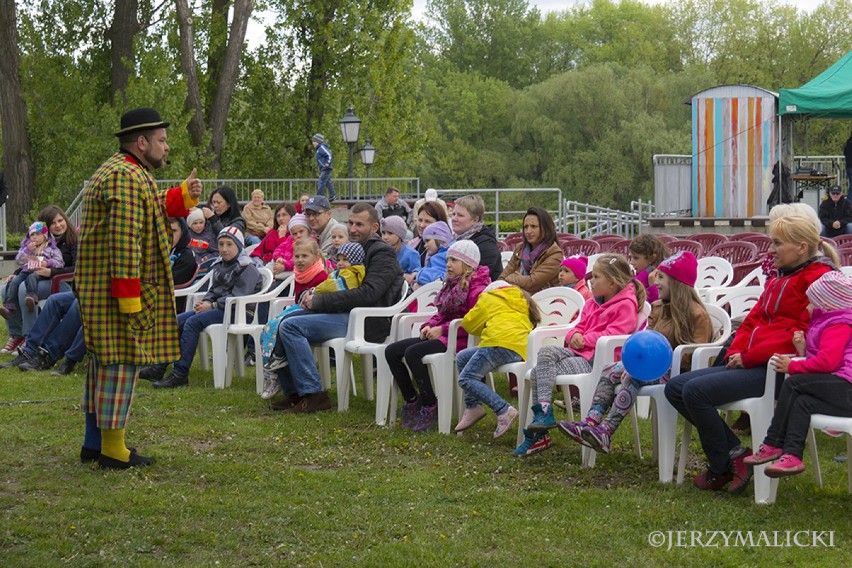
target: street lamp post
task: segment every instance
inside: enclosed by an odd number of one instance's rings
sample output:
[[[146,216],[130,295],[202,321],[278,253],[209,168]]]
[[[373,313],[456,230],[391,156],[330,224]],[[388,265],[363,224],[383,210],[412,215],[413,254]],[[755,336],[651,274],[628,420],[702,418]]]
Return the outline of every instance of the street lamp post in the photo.
[[[367,185],[367,192],[370,193],[370,167],[374,162],[376,150],[374,146],[372,146],[368,137],[365,137],[365,145],[359,149],[361,156],[361,160],[366,169]]]
[[[353,191],[352,179],[353,177],[353,151],[358,139],[361,121],[354,113],[354,108],[350,105],[347,109],[346,113],[339,123],[341,128],[344,141],[348,146],[348,165],[349,193],[348,198],[352,199]]]

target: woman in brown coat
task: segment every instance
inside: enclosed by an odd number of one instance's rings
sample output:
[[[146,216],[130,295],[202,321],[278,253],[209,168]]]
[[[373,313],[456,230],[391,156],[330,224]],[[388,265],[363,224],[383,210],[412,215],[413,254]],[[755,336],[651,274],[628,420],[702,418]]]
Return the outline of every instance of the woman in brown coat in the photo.
[[[523,223],[524,241],[517,246],[510,261],[498,278],[533,294],[547,288],[559,285],[558,277],[561,263],[564,257],[562,251],[557,242],[555,225],[553,219],[547,211],[539,207],[533,206],[526,212]]]

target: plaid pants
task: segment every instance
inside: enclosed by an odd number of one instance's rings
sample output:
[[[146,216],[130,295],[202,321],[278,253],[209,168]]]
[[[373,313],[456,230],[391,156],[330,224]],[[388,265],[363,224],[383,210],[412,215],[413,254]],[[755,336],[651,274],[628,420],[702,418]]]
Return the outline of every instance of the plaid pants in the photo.
[[[99,365],[94,355],[90,353],[82,404],[83,413],[95,413],[98,427],[102,429],[124,429],[126,423],[138,375],[139,367],[134,365],[119,364],[106,366]]]

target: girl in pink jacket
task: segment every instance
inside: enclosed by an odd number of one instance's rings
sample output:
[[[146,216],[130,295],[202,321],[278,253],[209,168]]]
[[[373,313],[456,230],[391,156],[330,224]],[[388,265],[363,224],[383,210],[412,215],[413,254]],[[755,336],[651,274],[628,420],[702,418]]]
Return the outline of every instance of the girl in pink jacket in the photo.
[[[489,267],[479,266],[480,254],[475,244],[469,240],[456,242],[447,252],[447,269],[445,281],[434,301],[437,311],[421,328],[418,336],[393,343],[386,348],[385,357],[404,400],[402,412],[402,428],[411,428],[418,432],[430,430],[437,423],[437,401],[426,365],[421,361],[425,355],[446,352],[449,327],[452,320],[462,317],[473,308],[481,292],[490,284]],[[466,345],[467,333],[460,328],[458,338],[459,349]]]
[[[586,302],[582,310],[580,320],[569,332],[565,340],[565,347],[545,346],[538,352],[538,362],[531,374],[531,392],[537,402],[532,405],[533,420],[525,431],[525,439],[516,451],[516,455],[529,455],[529,451],[519,452],[522,447],[534,448],[539,451],[551,446],[547,430],[557,426],[551,403],[553,389],[558,375],[589,373],[591,369],[597,340],[601,337],[634,333],[638,322],[638,310],[645,305],[646,296],[644,287],[634,280],[632,269],[626,258],[617,254],[605,254],[598,259],[593,268],[590,283],[593,299]]]
[[[763,470],[768,477],[782,477],[801,473],[806,468],[801,461],[812,414],[826,414],[835,416],[852,417],[852,277],[836,270],[826,273],[812,283],[806,291],[810,303],[811,319],[806,335],[799,331],[794,332],[793,342],[800,356],[805,356],[805,360],[793,360],[787,354],[775,354],[769,361],[775,371],[790,374],[783,384],[772,420],[765,439],[756,453],[745,458],[744,463],[751,466],[776,461]]]

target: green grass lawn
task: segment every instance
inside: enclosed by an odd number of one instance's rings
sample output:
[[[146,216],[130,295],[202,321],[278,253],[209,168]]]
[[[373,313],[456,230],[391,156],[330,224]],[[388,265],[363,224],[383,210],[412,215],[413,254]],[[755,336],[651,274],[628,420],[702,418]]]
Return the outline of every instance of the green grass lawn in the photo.
[[[652,461],[635,457],[629,423],[617,433],[612,454],[598,457],[594,470],[580,467],[580,447],[555,431],[553,449],[522,461],[511,456],[514,434],[492,442],[492,414],[462,437],[432,433],[421,435],[373,425],[374,404],[356,396],[348,413],[328,412],[301,417],[273,413],[254,391],[253,374],[223,391],[212,388],[212,375],[194,368],[189,388],[160,392],[141,380],[128,429],[128,444],[159,460],[152,468],[108,473],[78,462],[84,422],[79,409],[83,373],[66,378],[5,368],[0,375],[0,566],[172,565],[205,566],[287,565],[320,566],[558,566],[616,564],[627,566],[851,565],[852,526],[845,465],[832,460],[845,452],[845,441],[817,436],[826,487],[817,488],[810,469],[798,477],[782,480],[776,505],[755,506],[752,489],[737,498],[697,491],[690,485],[661,485]],[[653,547],[648,543],[651,531],[729,531],[759,531],[834,531],[832,547],[726,546],[718,536],[715,547]],[[650,427],[643,421],[645,451],[650,454]]]

